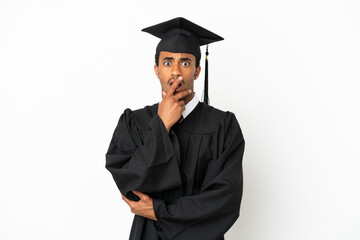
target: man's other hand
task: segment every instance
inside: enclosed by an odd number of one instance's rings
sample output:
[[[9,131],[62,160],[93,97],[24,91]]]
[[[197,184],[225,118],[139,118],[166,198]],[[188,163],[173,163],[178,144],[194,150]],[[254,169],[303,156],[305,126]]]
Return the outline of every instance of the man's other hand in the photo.
[[[122,199],[128,204],[131,209],[131,212],[137,215],[150,219],[157,221],[153,208],[153,199],[147,195],[143,193],[137,191],[133,191],[133,193],[140,197],[140,201],[133,201],[128,199],[122,195]]]

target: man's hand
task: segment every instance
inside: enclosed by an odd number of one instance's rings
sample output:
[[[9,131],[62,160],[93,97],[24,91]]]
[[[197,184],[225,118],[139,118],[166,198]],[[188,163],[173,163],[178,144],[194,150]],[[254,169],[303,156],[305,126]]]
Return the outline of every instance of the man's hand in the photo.
[[[137,191],[133,191],[133,193],[140,197],[140,199],[137,203],[137,201],[133,201],[128,199],[122,195],[122,199],[130,206],[131,210],[131,212],[137,215],[157,221],[153,208],[153,199],[147,195],[143,193]]]
[[[185,109],[185,102],[181,99],[188,95],[193,91],[189,89],[181,91],[175,94],[174,94],[176,89],[181,82],[183,78],[181,77],[180,77],[174,81],[174,82],[167,93],[163,93],[163,98],[159,105],[158,112],[158,114],[163,122],[168,132],[169,132],[171,127],[179,120],[182,114],[182,113]]]

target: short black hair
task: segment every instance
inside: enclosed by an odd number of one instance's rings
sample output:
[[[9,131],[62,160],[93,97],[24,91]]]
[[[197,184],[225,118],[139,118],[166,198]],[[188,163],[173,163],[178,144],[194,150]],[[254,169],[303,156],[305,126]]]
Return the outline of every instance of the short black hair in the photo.
[[[159,58],[160,52],[156,52],[155,55],[155,62],[158,67],[159,65]],[[195,64],[196,68],[200,65],[200,59],[199,59],[196,57],[195,56],[196,62]]]

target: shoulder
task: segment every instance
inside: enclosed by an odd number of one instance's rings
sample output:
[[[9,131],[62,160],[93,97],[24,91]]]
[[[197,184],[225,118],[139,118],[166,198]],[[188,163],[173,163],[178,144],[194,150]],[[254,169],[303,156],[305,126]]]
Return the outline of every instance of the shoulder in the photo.
[[[208,105],[201,102],[199,102],[199,105],[200,109],[204,115],[221,118],[227,117],[225,116],[230,115],[234,115],[233,113],[229,111],[225,111],[217,108],[213,106]]]
[[[235,114],[230,111],[225,111],[212,106],[207,105],[203,103],[198,103],[200,104],[200,108],[204,118],[209,119],[207,120],[211,119],[214,123],[219,124],[224,121],[237,121],[235,115]]]
[[[204,109],[208,110],[204,111],[209,113],[208,117],[212,116],[214,118],[213,122],[214,133],[218,136],[223,139],[224,145],[225,146],[226,146],[235,140],[240,143],[245,141],[238,121],[234,113],[229,111],[223,111],[213,107],[204,104]]]
[[[134,118],[139,119],[148,118],[152,118],[157,114],[158,104],[157,102],[156,104],[150,105],[148,105],[142,108],[134,110],[129,109],[129,108],[125,110],[126,113],[126,111],[132,114]]]
[[[124,120],[127,124],[131,125],[135,125],[139,127],[140,128],[144,128],[148,126],[149,121],[157,115],[158,103],[155,104],[146,106],[142,108],[133,110],[129,108],[125,109],[123,113],[120,118],[120,120]]]
[[[216,131],[216,129],[224,127],[229,127],[227,126],[234,124],[238,124],[235,116],[233,112],[228,111],[224,111],[220,109],[205,104],[200,101],[197,106],[194,110],[194,114],[192,114],[190,123],[186,126],[193,131],[207,133]]]

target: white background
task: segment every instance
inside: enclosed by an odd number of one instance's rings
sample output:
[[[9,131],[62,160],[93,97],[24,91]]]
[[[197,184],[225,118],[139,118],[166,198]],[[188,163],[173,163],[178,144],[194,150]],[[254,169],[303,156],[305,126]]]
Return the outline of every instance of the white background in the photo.
[[[250,1],[144,1],[77,0],[41,1],[0,0],[0,240],[27,239],[51,240],[76,239],[128,239],[132,217],[127,205],[123,202],[110,174],[105,168],[105,154],[120,114],[128,107],[134,109],[157,102],[161,96],[159,83],[153,71],[155,48],[159,40],[139,30],[143,28],[181,15],[223,36],[226,40],[210,45],[210,96],[212,105],[235,113],[242,128],[246,141],[244,160],[244,192],[240,218],[226,235],[228,240],[333,240],[337,239],[354,240],[360,239],[360,152],[359,148],[360,122],[359,106],[360,56],[360,2],[356,0]],[[194,90],[201,96],[203,73]]]

